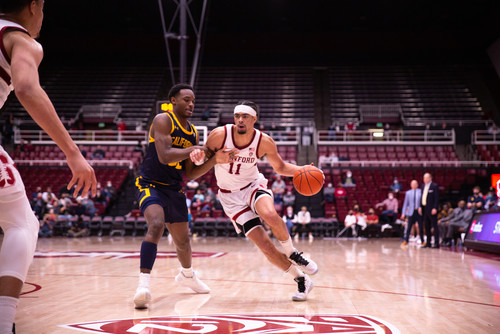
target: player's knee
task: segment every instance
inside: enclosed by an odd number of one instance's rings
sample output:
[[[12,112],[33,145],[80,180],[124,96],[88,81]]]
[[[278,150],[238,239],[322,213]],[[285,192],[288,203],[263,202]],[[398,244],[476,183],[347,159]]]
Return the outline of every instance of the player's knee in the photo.
[[[163,235],[164,229],[164,222],[161,220],[163,219],[155,218],[148,221],[148,229],[147,233],[154,237],[160,237]]]

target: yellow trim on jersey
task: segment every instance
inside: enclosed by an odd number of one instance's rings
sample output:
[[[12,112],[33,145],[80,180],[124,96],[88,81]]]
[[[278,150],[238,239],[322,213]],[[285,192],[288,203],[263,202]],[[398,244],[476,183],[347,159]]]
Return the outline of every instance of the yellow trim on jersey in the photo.
[[[145,194],[142,198],[139,203],[139,207],[141,206],[143,201],[147,198],[151,196],[150,189],[148,188],[143,189],[139,190],[142,192],[143,190],[145,193]]]
[[[191,124],[191,126],[195,133],[195,141],[196,139],[195,145],[198,144],[199,140],[198,136],[198,132],[195,126]]]
[[[192,135],[193,133],[193,127],[189,121],[187,121],[188,127],[189,125],[191,129],[192,130],[188,132],[181,124],[177,118],[174,112],[171,112],[170,115],[173,116],[176,122],[180,128],[184,133],[188,135]]]
[[[167,114],[171,120],[172,121],[172,125],[170,134],[172,134],[175,128],[175,124],[174,120],[171,115],[170,112],[166,112],[165,114]]]

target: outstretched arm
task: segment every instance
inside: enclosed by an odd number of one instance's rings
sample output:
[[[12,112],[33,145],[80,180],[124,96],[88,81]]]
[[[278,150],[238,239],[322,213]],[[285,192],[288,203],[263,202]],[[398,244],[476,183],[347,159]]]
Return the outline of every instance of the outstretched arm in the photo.
[[[10,56],[11,60],[12,82],[15,88],[15,93],[20,102],[34,120],[52,139],[64,153],[72,173],[72,178],[68,185],[68,190],[76,183],[76,188],[73,195],[76,196],[82,189],[85,196],[91,190],[92,196],[95,196],[97,183],[93,168],[89,165],[68,133],[59,118],[49,98],[40,85],[38,73],[38,67],[43,57],[43,51],[41,45],[24,33],[16,31],[13,31],[6,34],[3,41],[7,52]]]
[[[272,138],[265,134],[262,134],[262,138],[258,154],[259,157],[266,156],[269,162],[275,171],[277,173],[284,176],[293,176],[295,172],[303,166],[299,166],[285,162],[278,153],[276,144]]]

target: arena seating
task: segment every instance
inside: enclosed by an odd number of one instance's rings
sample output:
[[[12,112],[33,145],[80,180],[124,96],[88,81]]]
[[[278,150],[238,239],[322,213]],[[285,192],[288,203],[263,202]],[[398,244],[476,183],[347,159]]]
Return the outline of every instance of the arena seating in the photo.
[[[405,120],[411,122],[424,122],[428,119],[441,119],[445,121],[450,119],[471,120],[478,120],[483,118],[484,114],[480,104],[469,88],[464,74],[465,70],[454,67],[384,66],[371,67],[367,66],[334,66],[329,69],[329,84],[331,119],[343,124],[350,119],[359,119],[359,106],[365,104],[387,104],[400,105]]]
[[[340,160],[358,161],[381,161],[377,166],[381,167],[387,165],[386,161],[409,161],[407,166],[417,166],[421,165],[410,161],[458,161],[458,158],[452,145],[429,145],[425,146],[415,145],[351,145],[347,146],[343,145],[323,145],[318,147],[318,156],[328,156],[333,152]],[[358,165],[355,161],[351,164],[354,166]]]
[[[196,93],[198,109],[206,105],[216,113],[232,113],[233,106],[240,100],[244,99],[256,102],[261,108],[260,120],[264,122],[276,121],[276,115],[280,115],[280,124],[300,120],[311,121],[314,117],[312,98],[313,94],[313,85],[312,72],[310,68],[261,67],[251,68],[220,67],[222,68],[202,68],[197,82]],[[230,117],[221,121],[225,123],[230,123],[234,120]],[[193,119],[195,124],[201,116],[198,112]]]
[[[11,156],[15,160],[65,160],[65,154],[55,145],[33,145],[35,151],[29,152],[23,152],[19,150],[14,151]],[[136,146],[130,145],[101,145],[101,149],[105,152],[105,160],[129,160],[133,162],[135,168],[137,168],[142,160],[142,153],[139,151],[134,151]],[[87,152],[87,160],[91,160],[92,153],[97,147],[97,145],[82,145],[79,147]],[[111,162],[109,163],[103,163],[103,165],[113,166],[115,164]]]
[[[500,161],[500,145],[478,145],[477,148],[477,152],[479,156],[482,161]]]
[[[41,84],[49,95],[59,115],[67,121],[74,118],[82,105],[97,104],[116,104],[121,105],[122,109],[120,116],[128,124],[134,125],[136,121],[142,121],[145,125],[155,107],[155,103],[164,74],[164,68],[127,67],[107,68],[90,68],[82,67],[60,68],[42,68],[40,75]],[[29,120],[28,115],[12,93],[4,109],[4,110],[13,114],[16,119]]]

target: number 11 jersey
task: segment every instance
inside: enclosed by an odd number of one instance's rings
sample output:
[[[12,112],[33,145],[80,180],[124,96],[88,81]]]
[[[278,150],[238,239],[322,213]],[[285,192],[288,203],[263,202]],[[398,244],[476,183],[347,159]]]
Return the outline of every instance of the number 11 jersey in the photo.
[[[225,133],[222,148],[226,147],[227,150],[235,148],[239,150],[237,156],[233,162],[225,164],[216,164],[214,168],[218,187],[232,192],[240,190],[248,185],[259,177],[259,173],[257,165],[259,158],[257,154],[262,137],[262,134],[259,130],[255,129],[253,138],[248,145],[241,147],[235,145],[233,131],[234,125],[229,124],[224,126]]]

